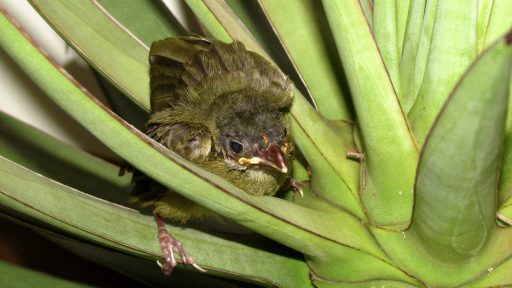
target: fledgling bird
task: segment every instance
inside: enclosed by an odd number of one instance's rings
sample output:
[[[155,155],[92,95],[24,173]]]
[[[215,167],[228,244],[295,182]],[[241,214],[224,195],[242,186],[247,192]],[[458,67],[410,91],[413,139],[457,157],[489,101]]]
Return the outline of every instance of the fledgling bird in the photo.
[[[293,155],[293,147],[288,120],[285,116],[292,100],[292,83],[278,68],[256,53],[247,50],[242,43],[236,41],[230,44],[195,36],[188,36],[155,41],[150,49],[151,103],[152,113],[146,125],[146,134],[166,147],[199,166],[226,179],[249,194],[256,195],[274,195],[288,179],[290,185],[300,190],[297,182],[290,178],[290,166]],[[176,264],[173,252],[179,253],[184,264],[190,264],[200,269],[184,250],[180,242],[166,232],[162,218],[184,222],[191,218],[216,217],[213,212],[154,182],[145,180],[136,197],[143,205],[152,205],[159,228],[159,238],[166,262],[161,267],[168,274]]]

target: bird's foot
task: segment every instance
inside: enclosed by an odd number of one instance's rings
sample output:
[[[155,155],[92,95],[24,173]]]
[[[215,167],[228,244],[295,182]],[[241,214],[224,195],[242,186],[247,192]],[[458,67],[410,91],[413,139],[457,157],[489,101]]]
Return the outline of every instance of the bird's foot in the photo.
[[[291,188],[292,188],[302,196],[300,197],[304,197],[304,194],[302,188],[302,184],[298,181],[292,178],[290,178],[285,184],[282,189],[287,190]]]
[[[165,224],[162,216],[157,213],[154,214],[157,223],[158,229],[158,236],[164,260],[163,264],[157,260],[157,263],[166,275],[170,275],[177,263],[174,253],[179,253],[182,264],[190,265],[196,269],[201,272],[206,272],[206,270],[196,264],[192,256],[187,253],[184,248],[181,242],[168,233],[165,227]]]

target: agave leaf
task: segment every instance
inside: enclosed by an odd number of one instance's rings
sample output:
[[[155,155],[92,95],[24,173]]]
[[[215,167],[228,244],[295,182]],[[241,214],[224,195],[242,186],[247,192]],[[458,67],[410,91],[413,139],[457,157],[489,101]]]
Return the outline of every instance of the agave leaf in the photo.
[[[509,114],[507,122],[507,131],[506,140],[504,151],[502,172],[500,177],[499,204],[504,206],[510,204],[512,200],[512,119],[512,102],[509,98]],[[512,1],[495,0],[493,3],[492,11],[488,26],[486,37],[486,46],[493,42],[504,33],[512,27],[512,17],[510,17],[510,11],[512,11]],[[507,209],[502,207],[502,211],[510,211],[510,208]],[[507,215],[512,216],[509,212],[502,212]],[[509,90],[512,96],[512,84]]]
[[[361,7],[357,1],[339,1],[325,0],[323,4],[329,20],[348,79],[356,112],[366,156],[365,167],[367,167],[366,188],[362,194],[363,203],[372,222],[377,225],[388,226],[396,228],[404,228],[408,225],[412,212],[413,197],[412,193],[414,173],[418,157],[418,150],[414,139],[396,95]]]
[[[155,265],[155,261],[138,257],[116,250],[105,247],[100,244],[81,239],[45,223],[34,219],[29,219],[30,223],[17,218],[12,217],[0,212],[0,218],[6,219],[30,229],[38,233],[42,236],[84,258],[96,263],[110,268],[127,276],[152,287],[161,287],[171,285],[193,287],[203,287],[207,283],[211,283],[212,287],[225,287],[232,288],[240,286],[231,286],[233,281],[228,279],[215,277],[211,275],[190,271],[179,266],[173,272],[172,277],[169,277],[162,273],[161,269]],[[253,248],[259,248],[263,250],[267,250],[275,243],[270,243],[257,239],[252,242],[243,236],[242,242]],[[231,236],[229,233],[223,233],[217,236],[225,238],[229,240]],[[288,255],[285,249],[281,255]],[[189,280],[193,277],[193,283]],[[19,215],[15,217],[24,218]],[[250,282],[250,278],[245,280]],[[231,275],[232,278],[237,275]],[[264,281],[263,277],[260,281]]]
[[[509,110],[508,125],[506,134],[505,139],[505,144],[503,156],[503,165],[501,170],[499,191],[498,198],[498,202],[500,209],[504,209],[508,205],[512,204],[512,167],[512,129],[510,125],[512,121],[510,116],[511,110],[510,112],[512,102],[509,98]],[[512,94],[512,92],[508,93]]]
[[[304,132],[300,127],[291,126],[294,132],[294,137],[301,139],[301,148],[304,152],[304,155],[307,160],[311,174],[310,180],[312,189],[316,195],[341,208],[357,217],[357,218],[367,220],[365,215],[356,189],[352,190],[349,189],[349,184],[343,181],[343,179],[337,176],[335,171],[332,166],[326,165],[320,152],[315,148],[315,144]],[[347,123],[345,127],[336,127],[333,122],[333,131],[339,131],[338,135],[342,135],[346,137],[352,137],[352,129]],[[354,181],[358,177],[354,175]],[[295,124],[298,122],[292,122]]]
[[[346,287],[363,288],[394,287],[405,288],[422,287],[417,285],[412,285],[402,282],[397,281],[377,280],[368,281],[359,283],[341,282],[337,283],[317,281],[314,281],[315,287],[322,288],[344,288]]]
[[[133,99],[136,104],[149,112],[149,73],[126,73],[126,71],[147,71],[148,63],[147,57],[148,51],[147,46],[132,34],[126,33],[123,27],[119,26],[108,17],[95,2],[86,0],[68,1],[61,0],[53,1],[35,0],[30,2],[36,9],[72,47],[98,71]],[[114,80],[113,75],[117,75]]]
[[[477,55],[477,14],[478,0],[464,1],[437,1],[435,16],[428,59],[418,96],[409,114],[411,125],[418,142],[422,144],[443,104],[459,79]],[[459,27],[456,29],[447,29],[447,27]]]
[[[404,111],[408,113],[412,107],[417,96],[427,61],[429,51],[433,25],[435,17],[436,7],[437,0],[418,0],[412,2],[409,8],[409,14],[400,62],[401,102]]]
[[[272,29],[272,27],[265,17],[264,14],[257,1],[235,0],[226,0],[226,2],[240,20],[240,25],[244,25],[250,33],[283,71],[292,79],[295,85],[313,104],[316,107],[314,100],[306,87],[303,80],[300,76],[290,60],[275,33],[269,33]]]
[[[301,76],[311,94],[320,113],[328,119],[342,120],[349,120],[353,118],[350,112],[350,100],[343,96],[343,73],[340,63],[331,60],[330,56],[334,54],[331,48],[334,48],[332,37],[328,29],[321,3],[310,0],[295,0],[277,1],[259,0],[260,5],[291,60]]]
[[[218,278],[211,275],[189,271],[184,269],[175,269],[170,277],[162,273],[161,269],[153,261],[132,256],[99,246],[65,237],[54,233],[43,232],[39,232],[54,242],[80,256],[105,266],[109,267],[126,275],[151,287],[187,287],[194,288],[211,287],[234,288],[246,285],[245,283],[239,283],[225,279]],[[274,287],[284,286],[283,284],[268,281],[268,279],[261,278],[256,280],[245,277],[245,281],[267,286]],[[239,277],[237,274],[228,276],[234,278]]]
[[[500,41],[489,49],[470,69],[458,84],[446,103],[426,141],[420,161],[415,185],[416,195],[415,212],[411,228],[413,232],[418,234],[424,241],[425,248],[442,258],[465,259],[478,253],[486,243],[489,236],[496,227],[495,219],[497,182],[501,163],[501,152],[504,141],[508,99],[512,62],[512,48],[508,39]]]
[[[477,14],[478,12],[477,27],[477,39],[478,55],[484,50],[486,42],[487,35],[487,31],[489,27],[489,21],[491,17],[492,9],[493,11],[494,0],[479,0],[478,3],[478,7]],[[506,31],[504,31],[500,34],[502,34]],[[496,40],[494,38],[493,42]]]
[[[107,99],[109,106],[114,112],[120,116],[129,123],[138,129],[142,130],[144,128],[149,116],[148,111],[135,104],[130,98],[126,96],[103,76],[99,73],[95,73],[99,84],[101,88]]]
[[[382,59],[383,60],[397,96],[401,101],[402,97],[399,70],[399,65],[401,56],[402,42],[399,41],[399,37],[403,40],[403,35],[399,35],[401,31],[398,28],[398,2],[407,2],[405,1],[398,1],[393,0],[389,1],[376,1],[375,4],[374,10],[373,33],[381,55]],[[400,5],[401,8],[404,5]]]
[[[372,231],[383,248],[396,265],[407,272],[410,275],[428,287],[466,287],[484,277],[492,271],[500,269],[499,266],[512,257],[512,229],[498,229],[493,231],[486,244],[479,253],[470,258],[463,260],[445,257],[445,259],[441,259],[432,254],[430,250],[426,246],[420,235],[411,231],[397,232],[377,228]],[[503,284],[508,285],[512,284],[508,281]],[[476,287],[490,287],[481,285]]]
[[[409,16],[409,10],[412,2],[414,2],[413,0],[397,1],[395,0],[396,10],[396,26],[397,40],[398,54],[400,58],[402,54],[406,28],[407,28],[407,23]]]
[[[118,25],[123,27],[132,33],[142,42],[149,47],[153,41],[185,34],[185,30],[167,9],[162,9],[163,5],[160,1],[133,0],[129,1],[102,0],[94,0],[95,4],[115,22],[119,23]]]
[[[160,250],[156,235],[156,225],[151,216],[144,216],[133,210],[98,199],[46,178],[3,158],[0,158],[0,209],[15,212],[23,218],[38,220],[59,231],[64,231],[82,239],[91,241],[105,247],[109,247],[128,254],[154,261],[160,254]],[[221,234],[204,233],[194,229],[167,225],[167,230],[181,240],[198,263],[213,273],[225,277],[237,277],[250,279],[262,283],[275,281],[279,285],[293,281],[301,288],[309,282],[307,278],[307,268],[297,255],[284,251],[282,255],[263,250],[263,246],[242,240],[232,241]],[[251,261],[251,265],[240,265],[242,259],[256,259],[260,261]],[[236,239],[244,239],[242,235]]]
[[[54,287],[65,288],[81,288],[90,287],[90,286],[62,279],[43,273],[34,271],[1,261],[0,262],[0,279],[0,284],[4,287],[18,288],[29,287],[54,288]]]
[[[372,0],[359,0],[361,7],[362,10],[364,14],[370,28],[373,28],[374,9],[374,5]]]
[[[485,49],[492,44],[512,27],[512,17],[510,17],[510,11],[512,11],[512,1],[504,0],[493,0],[492,3],[492,9],[489,21],[487,24],[488,26],[486,33],[485,42]]]
[[[512,270],[512,257],[510,257],[507,259],[497,267],[490,267],[483,273],[481,278],[477,281],[468,284],[466,287],[474,288],[481,287],[505,287],[509,286],[512,282],[512,273],[509,272]]]
[[[61,142],[43,132],[4,113],[0,112],[0,155],[47,177],[99,197],[119,203],[125,203],[131,181],[129,173],[122,177],[118,176],[119,167],[87,153],[82,150]]]
[[[93,4],[103,12],[104,16],[110,18],[111,21],[132,34],[138,39],[148,48],[153,41],[170,37],[187,34],[185,30],[159,1],[136,0],[127,2],[126,1],[98,0]],[[102,76],[98,75],[99,81],[106,95],[113,110],[125,119],[137,127],[142,128],[147,120],[147,112],[133,104]],[[88,54],[88,50],[81,54]]]
[[[82,87],[56,66],[43,56],[21,32],[20,32],[3,15],[0,19],[0,27],[5,31],[0,38],[0,44],[24,70],[52,99],[105,144],[144,173],[179,193],[221,215],[234,220],[268,237],[311,256],[326,259],[327,251],[332,251],[341,245],[353,247],[378,258],[383,256],[366,229],[357,219],[342,211],[318,211],[272,197],[260,197],[247,194],[220,177],[203,170],[163,147],[126,123],[101,104]],[[352,226],[351,230],[335,229],[342,226]],[[325,222],[326,217],[332,218],[332,221]],[[360,231],[355,234],[349,231]]]

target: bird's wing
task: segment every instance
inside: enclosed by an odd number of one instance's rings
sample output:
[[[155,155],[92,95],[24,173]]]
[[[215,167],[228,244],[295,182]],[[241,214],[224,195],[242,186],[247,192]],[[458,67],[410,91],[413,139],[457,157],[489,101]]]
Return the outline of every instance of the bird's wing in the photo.
[[[185,85],[181,79],[185,71],[184,63],[190,63],[195,54],[200,51],[208,51],[210,44],[208,39],[194,36],[188,36],[186,37],[170,38],[153,42],[151,47],[149,56],[150,64],[151,110],[154,112],[171,107],[179,101],[179,92],[177,88]]]
[[[160,143],[169,149],[175,152],[186,159],[192,162],[197,163],[206,161],[210,153],[212,146],[212,137],[207,127],[203,125],[194,123],[177,122],[169,124],[156,124],[147,126],[146,134]]]
[[[186,98],[193,94],[200,95],[208,94],[213,97],[217,94],[223,94],[235,91],[246,90],[258,91],[262,95],[272,98],[272,102],[282,108],[288,106],[291,102],[293,85],[289,79],[274,65],[256,53],[247,50],[242,43],[236,41],[230,44],[195,36],[187,36],[161,40],[153,43],[150,50],[151,78],[151,107],[153,112],[172,107],[177,104],[188,102]]]

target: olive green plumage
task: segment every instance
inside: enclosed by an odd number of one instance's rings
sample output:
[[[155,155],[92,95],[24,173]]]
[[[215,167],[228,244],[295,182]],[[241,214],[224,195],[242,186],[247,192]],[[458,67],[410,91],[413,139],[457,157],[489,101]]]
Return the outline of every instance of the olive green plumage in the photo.
[[[205,169],[221,176],[252,195],[274,195],[287,179],[290,172],[288,168],[293,154],[289,125],[285,114],[292,100],[292,85],[290,80],[275,66],[256,53],[247,51],[242,43],[238,42],[228,44],[193,36],[166,39],[154,42],[150,50],[151,100],[152,113],[146,125],[146,134],[176,153]],[[155,211],[167,218],[183,221],[193,218],[213,216],[213,213],[156,183],[143,181],[137,190],[139,201],[146,205],[154,205]]]

